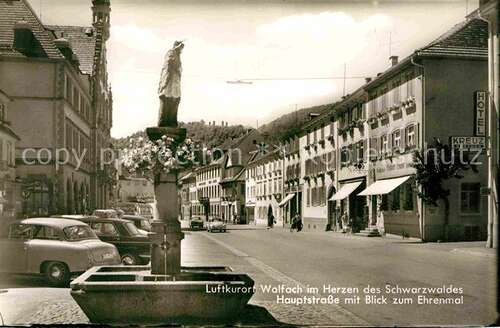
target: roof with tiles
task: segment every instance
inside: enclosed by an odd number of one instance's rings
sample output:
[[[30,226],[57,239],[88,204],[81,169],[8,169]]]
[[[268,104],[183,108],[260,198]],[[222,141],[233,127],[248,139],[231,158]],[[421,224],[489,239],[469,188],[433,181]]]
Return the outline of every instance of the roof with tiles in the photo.
[[[59,26],[49,25],[45,27],[54,33],[55,37],[58,38],[62,37],[68,40],[74,53],[78,56],[80,69],[83,73],[92,75],[93,71],[94,60],[96,45],[96,31],[91,27],[69,26]]]
[[[70,43],[72,49],[79,59],[79,66],[82,73],[91,75],[93,71],[95,54],[97,46],[95,29],[90,27],[70,26],[44,26],[26,0],[0,0],[0,56],[19,57],[25,57],[25,55],[13,49],[14,35],[14,25],[18,22],[23,20],[27,22],[48,58],[53,59],[64,59],[63,55],[57,48],[54,42],[55,39],[62,37],[66,38]]]
[[[0,55],[3,55],[15,57],[24,57],[26,56],[13,49],[14,35],[14,25],[18,22],[23,20],[27,22],[31,28],[35,36],[48,58],[55,59],[63,59],[64,57],[56,47],[53,41],[54,39],[50,32],[47,31],[26,0],[0,0]]]
[[[468,19],[456,25],[438,38],[426,46],[416,51],[419,55],[455,56],[464,57],[462,56],[473,57],[487,58],[488,52],[488,25],[485,21],[478,19]]]

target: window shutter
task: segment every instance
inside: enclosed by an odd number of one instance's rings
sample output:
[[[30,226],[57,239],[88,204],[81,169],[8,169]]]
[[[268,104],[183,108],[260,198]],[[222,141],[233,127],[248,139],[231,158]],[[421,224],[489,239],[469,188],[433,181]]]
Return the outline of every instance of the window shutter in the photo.
[[[407,129],[406,128],[402,128],[400,134],[401,132],[401,140],[400,147],[403,152],[406,148],[407,131]]]
[[[393,133],[389,133],[391,134],[388,134],[388,153],[391,154],[392,154],[393,140]]]
[[[368,139],[365,139],[361,142],[363,142],[363,159],[366,163],[368,160]]]
[[[420,125],[421,124],[417,123],[415,125],[415,132],[414,136],[415,140],[415,147],[418,148],[419,148],[420,144],[419,141]]]

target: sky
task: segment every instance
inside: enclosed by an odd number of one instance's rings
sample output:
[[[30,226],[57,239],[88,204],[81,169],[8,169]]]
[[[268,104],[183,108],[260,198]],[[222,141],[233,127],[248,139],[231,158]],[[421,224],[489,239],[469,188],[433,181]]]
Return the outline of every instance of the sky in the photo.
[[[157,91],[164,56],[175,40],[186,40],[182,58],[182,97],[179,109],[179,120],[184,122],[205,120],[257,127],[295,109],[334,102],[362,85],[365,77],[375,76],[389,67],[389,57],[396,54],[401,59],[433,40],[464,19],[466,13],[478,8],[478,0],[436,1],[377,1],[273,0],[269,1],[259,0],[111,0],[111,36],[108,42],[108,70],[113,92],[113,122],[112,137],[123,137],[157,123],[159,102]],[[28,0],[45,24],[91,26],[91,0]],[[226,81],[255,79],[252,84],[233,84]]]

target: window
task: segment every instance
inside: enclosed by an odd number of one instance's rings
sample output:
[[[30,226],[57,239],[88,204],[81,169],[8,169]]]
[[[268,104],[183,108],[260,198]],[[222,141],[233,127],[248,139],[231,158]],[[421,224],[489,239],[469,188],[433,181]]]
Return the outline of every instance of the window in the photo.
[[[357,160],[359,161],[363,161],[364,159],[364,141],[362,140],[357,143],[357,148],[356,146],[357,152]]]
[[[80,226],[73,226],[64,228],[63,231],[65,235],[67,240],[74,241],[88,239],[97,239],[97,237],[95,233],[88,226],[82,225],[78,225]],[[99,224],[101,223],[96,223]]]
[[[14,224],[10,226],[9,231],[9,239],[29,239],[31,238],[32,228],[30,225],[24,224]]]
[[[93,223],[91,226],[94,231],[99,235],[108,236],[118,236],[118,233],[115,227],[112,223],[106,223],[96,222],[98,223]]]
[[[0,103],[0,121],[5,121],[6,119],[5,115],[5,111],[6,105],[2,103]]]
[[[342,147],[341,152],[341,167],[347,166],[348,161],[350,156],[349,151],[347,147]]]
[[[399,151],[401,144],[401,133],[399,129],[396,129],[392,134],[392,142],[393,150],[398,151]]]
[[[400,97],[400,89],[399,85],[400,83],[399,81],[395,81],[393,84],[393,103],[395,104],[399,104],[401,100]]]
[[[388,151],[388,139],[387,135],[383,135],[382,137],[381,135],[381,143],[380,141],[381,147],[381,152],[382,154],[386,154]]]
[[[58,232],[54,229],[50,227],[42,226],[34,226],[33,229],[33,239],[57,240],[61,239],[60,238]]]
[[[405,145],[407,149],[410,149],[415,147],[416,145],[416,136],[415,125],[412,124],[412,125],[407,126],[405,130]]]
[[[74,87],[73,90],[73,108],[76,112],[79,108],[79,95],[78,91],[76,87]]]
[[[11,141],[7,141],[6,143],[7,149],[6,148],[7,156],[7,161],[8,165],[14,166],[14,156],[13,154],[14,150],[13,145]]]
[[[480,183],[461,183],[461,213],[480,213]]]
[[[414,96],[414,80],[413,80],[411,75],[409,74],[407,77],[408,80],[407,85],[407,93],[408,97]]]
[[[71,103],[73,100],[72,92],[73,88],[72,87],[70,78],[67,75],[66,78],[66,84],[65,89],[66,99]]]

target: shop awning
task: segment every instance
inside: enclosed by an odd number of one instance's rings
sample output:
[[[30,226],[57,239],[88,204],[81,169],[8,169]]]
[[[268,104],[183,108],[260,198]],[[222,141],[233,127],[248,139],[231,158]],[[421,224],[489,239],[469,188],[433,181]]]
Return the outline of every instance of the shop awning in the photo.
[[[353,191],[361,185],[362,181],[358,181],[360,182],[355,182],[344,184],[337,193],[332,196],[329,200],[331,201],[336,200],[340,200],[344,199],[350,195]]]
[[[380,180],[375,182],[366,188],[365,190],[358,194],[358,196],[379,195],[385,194],[389,193],[408,180],[411,176],[404,176],[404,177],[389,179]]]
[[[288,194],[279,204],[279,207],[281,207],[285,205],[287,203],[293,198],[294,198],[295,194],[293,192],[292,194]]]

